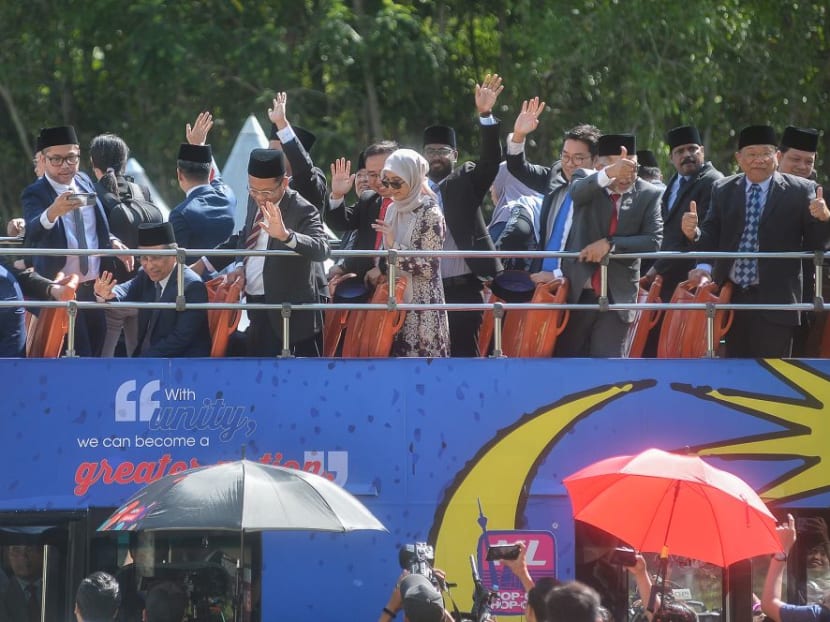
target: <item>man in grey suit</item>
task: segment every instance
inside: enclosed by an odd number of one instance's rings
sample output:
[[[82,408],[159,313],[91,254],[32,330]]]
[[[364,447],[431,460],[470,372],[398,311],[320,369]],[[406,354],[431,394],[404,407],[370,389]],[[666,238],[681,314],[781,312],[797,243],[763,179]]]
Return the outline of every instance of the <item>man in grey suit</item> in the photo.
[[[660,213],[660,189],[638,178],[636,153],[636,142],[633,134],[601,135],[598,144],[598,171],[593,173],[581,168],[574,173],[570,190],[573,202],[573,221],[565,250],[580,253],[578,258],[562,260],[562,269],[570,284],[568,303],[596,305],[599,301],[599,264],[608,253],[654,252],[658,250],[662,237],[662,221]],[[609,311],[580,310],[571,312],[569,322],[557,343],[556,355],[563,356],[622,357],[626,333],[635,316],[634,310]],[[611,260],[608,267],[607,293],[610,304],[623,304],[636,302],[640,267],[640,259]]]
[[[699,228],[695,202],[683,216],[683,234],[697,244],[695,250],[752,252],[757,251],[794,251],[823,248],[830,235],[830,212],[823,198],[816,196],[815,184],[797,177],[777,172],[776,135],[770,126],[757,125],[744,128],[740,134],[736,158],[742,172],[718,181],[713,186],[709,211]],[[703,263],[690,272],[690,280],[697,281],[710,276],[720,285],[729,280],[735,284],[731,302],[751,304],[796,304],[802,301],[802,264],[798,259],[741,259],[716,259],[713,269]],[[733,323],[726,339],[728,357],[790,357],[794,329],[800,322],[799,311],[747,311],[735,311]]]

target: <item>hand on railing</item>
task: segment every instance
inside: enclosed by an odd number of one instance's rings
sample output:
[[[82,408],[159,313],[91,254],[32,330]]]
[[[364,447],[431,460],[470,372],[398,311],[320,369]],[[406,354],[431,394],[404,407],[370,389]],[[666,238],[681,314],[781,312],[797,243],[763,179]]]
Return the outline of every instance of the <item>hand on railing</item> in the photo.
[[[234,285],[238,285],[241,292],[245,292],[245,271],[244,267],[240,267],[228,272],[224,277],[226,286],[230,287]]]
[[[531,281],[536,284],[544,284],[552,281],[557,278],[553,272],[545,271],[539,271],[541,272],[532,273],[530,276]]]
[[[579,256],[579,261],[598,263],[611,251],[611,244],[607,238],[602,238],[581,249]]]
[[[22,218],[12,218],[7,224],[7,235],[10,237],[22,237],[25,233],[26,221]]]
[[[696,268],[689,272],[688,284],[693,288],[700,287],[712,281],[711,274],[707,270]]]

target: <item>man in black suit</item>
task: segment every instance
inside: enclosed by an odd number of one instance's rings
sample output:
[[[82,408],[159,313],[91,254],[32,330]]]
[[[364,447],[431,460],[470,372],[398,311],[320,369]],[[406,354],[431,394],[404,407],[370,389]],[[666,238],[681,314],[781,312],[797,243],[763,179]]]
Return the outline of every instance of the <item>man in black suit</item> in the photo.
[[[699,228],[695,202],[690,203],[690,210],[683,215],[682,229],[687,238],[696,242],[695,249],[706,251],[795,251],[824,248],[830,234],[830,212],[823,198],[817,198],[814,184],[800,178],[777,172],[776,135],[770,126],[745,127],[740,134],[736,158],[742,173],[718,181],[713,185],[709,212]],[[802,301],[802,265],[797,259],[716,259],[711,275],[719,285],[730,279],[735,285],[732,301],[736,303],[759,304],[796,304]],[[726,339],[728,357],[790,357],[794,328],[800,324],[799,311],[737,311]],[[690,279],[697,282],[710,275],[709,265],[701,265],[690,273]]]
[[[574,172],[580,168],[594,169],[600,132],[594,125],[581,124],[569,129],[565,134],[559,159],[550,166],[544,166],[528,162],[525,155],[525,137],[538,126],[538,118],[545,108],[545,104],[536,97],[523,103],[521,112],[514,123],[514,130],[508,137],[506,158],[508,171],[531,189],[544,194],[540,215],[540,248],[553,252],[560,252],[564,250],[572,222],[572,200],[569,194],[570,185]],[[531,279],[536,283],[546,283],[562,276],[560,257],[533,258],[530,265]]]
[[[257,201],[253,209],[249,208],[244,227],[235,238],[236,248],[254,250],[293,250],[296,256],[252,256],[238,262],[237,267],[226,277],[232,282],[240,283],[249,303],[281,304],[287,302],[298,304],[316,303],[319,299],[319,287],[312,265],[328,258],[330,250],[318,209],[289,187],[283,151],[256,148],[250,155],[248,169],[249,194]],[[246,348],[248,356],[275,356],[283,350],[283,321],[281,310],[264,310],[248,309],[250,323],[246,333]],[[319,339],[322,328],[322,315],[317,311],[293,311],[290,318],[289,350],[296,356],[320,356]],[[220,269],[232,262],[218,256],[214,262]],[[223,247],[230,248],[231,240]]]
[[[663,222],[663,239],[660,251],[688,251],[692,248],[681,228],[682,215],[687,211],[691,201],[695,201],[699,218],[704,219],[709,207],[712,185],[717,180],[723,178],[723,174],[705,159],[705,151],[698,129],[693,126],[679,126],[668,131],[666,138],[670,151],[670,157],[676,171],[669,181],[661,200],[661,211]],[[694,266],[694,259],[657,259],[645,275],[650,283],[658,273],[663,279],[661,297],[664,302],[670,301],[677,285],[688,278],[688,273]]]
[[[457,158],[455,131],[450,127],[437,125],[426,128],[423,135],[424,155],[430,166],[429,173],[430,186],[437,196],[447,227],[443,250],[480,251],[494,251],[495,247],[489,235],[481,209],[481,205],[498,172],[502,152],[499,137],[499,122],[492,114],[492,110],[502,89],[500,76],[488,74],[481,85],[476,85],[475,99],[480,121],[480,154],[478,162],[468,162],[454,169]],[[440,260],[446,303],[482,304],[483,280],[492,278],[503,268],[497,258],[445,257]],[[482,319],[482,311],[453,311],[448,314],[452,357],[473,357],[478,355],[477,338]]]
[[[23,190],[21,197],[26,223],[24,245],[31,248],[68,249],[102,248],[127,249],[121,241],[111,235],[103,206],[95,195],[93,183],[86,174],[79,172],[80,148],[75,129],[69,125],[42,129],[38,138],[45,170],[43,176]],[[37,256],[33,258],[34,268],[44,277],[52,279],[60,272],[79,275],[81,282],[77,291],[78,301],[94,301],[93,284],[100,273],[102,260],[94,255],[76,256]],[[79,356],[100,356],[106,329],[103,310],[82,308],[77,315],[75,349]],[[129,255],[121,259],[128,268],[132,269],[133,257]],[[78,193],[93,193],[90,197],[79,197]]]
[[[0,591],[0,619],[4,622],[39,622],[41,617],[42,579],[43,561],[43,547],[35,545],[11,545],[7,547],[8,560],[12,573],[4,587]]]
[[[141,309],[139,311],[138,321],[139,329],[137,350],[131,355],[137,357],[208,357],[212,348],[206,309],[191,309],[180,311],[173,309]],[[148,255],[140,256],[142,268],[135,277],[120,286],[106,270],[95,282],[95,293],[98,300],[122,302],[176,302],[178,293],[175,270],[177,264],[175,256]],[[155,224],[140,224],[138,230],[138,248],[149,250],[175,249],[177,246],[172,225],[168,222]],[[208,303],[206,287],[199,276],[189,268],[184,267],[184,298],[187,303]]]
[[[325,213],[326,222],[334,229],[345,231],[357,231],[353,246],[354,250],[375,250],[381,248],[381,235],[372,227],[378,219],[383,220],[386,209],[391,202],[390,194],[391,189],[381,184],[381,173],[388,156],[399,148],[396,142],[387,140],[374,143],[363,151],[364,165],[369,186],[368,190],[359,195],[357,202],[351,206],[345,205],[344,197],[351,188],[354,176],[350,175],[349,164],[344,158],[338,159],[332,166],[332,189],[329,199],[329,207]],[[362,280],[377,264],[376,258],[368,257],[346,257],[341,266],[334,266],[328,276],[353,272]],[[370,276],[376,278],[377,274],[373,272]]]
[[[636,142],[633,134],[610,134],[599,137],[597,172],[591,173],[583,168],[575,171],[570,191],[573,201],[573,222],[565,250],[579,253],[578,258],[563,259],[562,269],[570,284],[568,303],[597,305],[600,299],[600,261],[610,253],[655,252],[659,247],[662,236],[662,223],[659,207],[661,190],[637,177],[638,165],[636,155]],[[572,311],[567,326],[557,341],[556,355],[564,356],[621,357],[626,333],[635,316],[635,310],[606,311],[592,310]],[[607,296],[611,304],[632,304],[636,301],[641,259],[611,259],[607,269]]]

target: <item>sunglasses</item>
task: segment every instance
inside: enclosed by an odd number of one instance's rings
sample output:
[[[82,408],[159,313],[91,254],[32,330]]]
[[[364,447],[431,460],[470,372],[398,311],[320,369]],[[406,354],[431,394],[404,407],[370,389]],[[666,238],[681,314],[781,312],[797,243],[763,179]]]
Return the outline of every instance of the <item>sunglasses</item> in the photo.
[[[397,190],[401,189],[406,182],[402,180],[390,180],[384,177],[381,181],[382,185],[387,188],[391,188]]]

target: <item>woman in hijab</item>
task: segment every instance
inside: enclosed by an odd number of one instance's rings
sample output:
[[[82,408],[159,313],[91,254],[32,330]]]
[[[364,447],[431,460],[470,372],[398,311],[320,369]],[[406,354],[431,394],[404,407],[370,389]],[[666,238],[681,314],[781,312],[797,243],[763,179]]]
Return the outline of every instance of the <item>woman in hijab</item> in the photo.
[[[443,215],[427,182],[428,162],[417,152],[410,149],[399,149],[388,157],[383,169],[381,183],[389,189],[392,200],[384,220],[377,220],[374,228],[383,233],[385,249],[442,251],[446,227]],[[447,313],[442,310],[419,311],[408,311],[403,327],[395,337],[391,354],[400,357],[449,357],[449,333]],[[441,304],[445,303],[439,257],[420,257],[400,256],[396,265],[397,272],[410,280],[404,302],[418,304]]]

